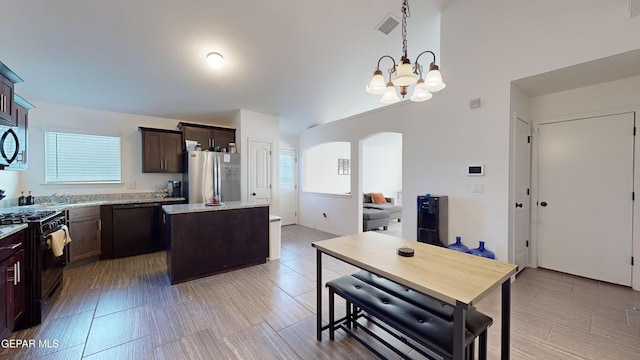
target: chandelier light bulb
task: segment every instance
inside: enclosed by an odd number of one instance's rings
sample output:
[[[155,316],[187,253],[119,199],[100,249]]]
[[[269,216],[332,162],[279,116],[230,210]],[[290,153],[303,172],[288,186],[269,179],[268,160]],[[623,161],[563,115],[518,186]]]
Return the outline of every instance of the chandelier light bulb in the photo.
[[[410,99],[411,101],[416,102],[420,102],[425,101],[431,99],[433,95],[431,94],[427,88],[423,79],[419,79],[417,84],[414,89],[413,94]]]
[[[380,101],[381,103],[386,104],[391,104],[396,102],[400,100],[399,99],[397,95],[396,90],[393,84],[394,83],[389,82],[386,88]]]
[[[374,73],[374,75],[369,83],[366,88],[366,91],[370,94],[380,94],[384,93],[386,86],[386,84],[381,71],[377,69]]]
[[[436,92],[441,90],[445,88],[446,84],[442,81],[442,77],[440,71],[436,69],[437,70],[431,70],[427,75],[425,80],[425,84],[427,88],[430,92]]]
[[[223,67],[225,63],[224,58],[220,53],[215,52],[211,52],[206,56],[207,62],[209,66],[215,69],[218,69]]]

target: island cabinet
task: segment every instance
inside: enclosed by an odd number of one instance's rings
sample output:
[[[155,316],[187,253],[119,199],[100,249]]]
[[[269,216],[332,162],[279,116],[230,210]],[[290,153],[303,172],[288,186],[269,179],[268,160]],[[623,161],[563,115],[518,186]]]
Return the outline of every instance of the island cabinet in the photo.
[[[230,143],[235,143],[235,129],[220,127],[186,123],[181,122],[177,125],[182,131],[183,140],[188,140],[197,141],[201,146],[205,150],[211,149],[219,146],[220,150],[225,149],[228,151]]]
[[[139,129],[142,134],[142,164],[143,172],[148,173],[179,173],[183,172],[182,134],[178,131],[140,127]]]
[[[269,206],[246,207],[222,206],[218,209],[212,211],[200,204],[202,211],[180,213],[169,210],[192,207],[197,205],[188,204],[181,207],[177,205],[163,207],[165,215],[165,227],[167,243],[167,268],[171,284],[176,284],[198,278],[259,264],[265,263],[269,253]]]
[[[87,207],[73,208],[68,210],[68,225],[70,234],[72,241],[68,246],[68,263],[72,266],[80,265],[97,260],[101,252],[101,227],[100,206],[91,206]]]

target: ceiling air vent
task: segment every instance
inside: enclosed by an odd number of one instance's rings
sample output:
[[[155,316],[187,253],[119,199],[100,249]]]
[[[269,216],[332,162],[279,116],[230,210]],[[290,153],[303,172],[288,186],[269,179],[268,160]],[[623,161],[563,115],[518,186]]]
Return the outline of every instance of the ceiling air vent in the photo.
[[[377,29],[386,35],[387,35],[399,24],[399,20],[392,15],[390,14],[377,26]]]

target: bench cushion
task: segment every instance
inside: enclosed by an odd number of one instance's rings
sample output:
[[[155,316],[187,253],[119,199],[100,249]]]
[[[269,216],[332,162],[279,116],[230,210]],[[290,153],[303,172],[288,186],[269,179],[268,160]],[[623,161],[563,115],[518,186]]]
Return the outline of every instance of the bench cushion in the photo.
[[[363,281],[352,276],[344,276],[326,283],[326,286],[330,288],[337,294],[360,307],[368,313],[408,336],[422,345],[446,357],[452,358],[453,342],[453,323],[442,318],[402,299],[391,295]],[[473,343],[475,336],[468,331],[465,331],[465,347]]]
[[[365,270],[363,270],[351,275],[367,283],[385,291],[394,296],[401,298],[434,314],[447,321],[453,321],[453,315],[454,309],[452,305],[440,301],[434,298],[415,291],[395,282],[371,273]],[[478,336],[492,324],[492,318],[482,313],[472,307],[467,311],[466,318],[466,329],[476,336]]]
[[[386,211],[375,209],[363,208],[363,220],[377,220],[382,219],[389,218],[390,214]]]

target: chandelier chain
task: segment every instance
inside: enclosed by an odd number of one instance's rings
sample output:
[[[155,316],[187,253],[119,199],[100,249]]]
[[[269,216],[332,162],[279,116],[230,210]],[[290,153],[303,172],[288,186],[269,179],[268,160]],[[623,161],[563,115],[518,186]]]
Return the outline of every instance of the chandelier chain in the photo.
[[[401,8],[402,14],[402,31],[403,47],[402,51],[403,55],[403,59],[404,59],[408,58],[407,53],[407,18],[409,11],[409,7],[408,0],[403,0],[403,3]]]

